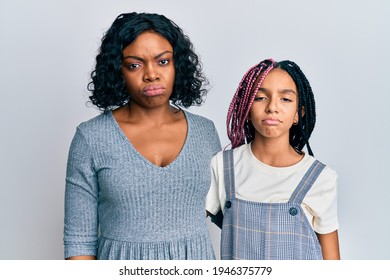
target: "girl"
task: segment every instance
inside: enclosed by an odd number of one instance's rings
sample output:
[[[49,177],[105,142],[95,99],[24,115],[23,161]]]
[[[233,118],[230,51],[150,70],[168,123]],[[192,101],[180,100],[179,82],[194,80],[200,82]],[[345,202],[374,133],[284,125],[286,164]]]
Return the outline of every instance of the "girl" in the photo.
[[[233,149],[218,153],[212,160],[212,183],[206,201],[206,209],[214,218],[221,209],[223,213],[223,221],[221,243],[221,259],[339,259],[337,204],[336,199],[336,172],[315,159],[309,144],[309,139],[314,127],[316,118],[314,96],[308,81],[298,65],[291,61],[276,62],[271,59],[267,59],[254,66],[244,75],[230,105],[227,118],[228,135]],[[308,153],[301,150],[306,146]]]
[[[215,259],[204,214],[205,198],[210,185],[210,160],[220,149],[219,138],[213,123],[207,119],[182,110],[179,106],[187,107],[201,104],[206,91],[203,87],[205,79],[201,71],[201,65],[189,39],[176,24],[162,15],[140,13],[120,14],[103,38],[90,85],[92,103],[102,110],[102,114],[78,126],[70,148],[66,178],[64,241],[66,259]]]

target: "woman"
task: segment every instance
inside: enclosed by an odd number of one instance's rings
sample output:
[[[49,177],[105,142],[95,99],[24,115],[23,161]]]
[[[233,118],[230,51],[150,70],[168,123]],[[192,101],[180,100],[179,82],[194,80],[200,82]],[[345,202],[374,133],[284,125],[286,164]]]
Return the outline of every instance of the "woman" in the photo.
[[[182,110],[180,106],[200,105],[206,92],[203,86],[206,80],[201,71],[201,65],[189,39],[176,24],[162,15],[142,13],[120,14],[103,38],[89,88],[92,93],[90,100],[104,113],[78,126],[70,148],[66,179],[64,241],[66,259],[215,259],[204,214],[204,202],[210,183],[210,163],[212,156],[220,150],[220,142],[214,125],[210,120]]]

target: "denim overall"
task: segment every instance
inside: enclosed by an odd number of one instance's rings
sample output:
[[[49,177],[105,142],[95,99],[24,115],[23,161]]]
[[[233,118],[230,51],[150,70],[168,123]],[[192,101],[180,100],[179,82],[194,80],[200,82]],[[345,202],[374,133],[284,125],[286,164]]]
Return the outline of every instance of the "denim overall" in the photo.
[[[302,201],[314,182],[325,166],[325,165],[316,160],[305,174],[303,178],[294,191],[287,203],[267,203],[248,201],[236,198],[235,191],[233,150],[227,150],[223,152],[224,166],[224,176],[227,199],[224,208],[224,212],[221,242],[221,259],[279,260],[291,260],[322,259],[321,247],[317,238],[316,234],[312,228],[301,206]]]

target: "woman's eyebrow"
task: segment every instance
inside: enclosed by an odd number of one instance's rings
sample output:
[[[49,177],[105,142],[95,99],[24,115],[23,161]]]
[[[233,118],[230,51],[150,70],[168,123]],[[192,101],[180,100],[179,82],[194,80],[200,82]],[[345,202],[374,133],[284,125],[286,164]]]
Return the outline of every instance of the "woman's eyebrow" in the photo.
[[[167,51],[169,50],[165,51],[155,56],[154,58],[157,59],[164,55],[168,53],[170,54],[174,54],[173,53],[172,51]]]
[[[130,58],[138,60],[143,62],[144,60],[143,58],[133,55],[129,55],[122,58],[125,59]],[[157,59],[164,55],[168,53],[173,54],[173,52],[171,51],[165,51],[161,53],[160,53],[155,56],[154,55],[154,59]]]

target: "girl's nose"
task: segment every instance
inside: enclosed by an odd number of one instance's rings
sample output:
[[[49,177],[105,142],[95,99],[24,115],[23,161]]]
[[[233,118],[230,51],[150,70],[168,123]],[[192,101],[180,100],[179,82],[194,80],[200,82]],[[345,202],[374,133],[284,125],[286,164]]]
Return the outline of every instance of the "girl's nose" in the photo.
[[[277,105],[271,100],[266,108],[266,113],[276,113],[278,112]]]

